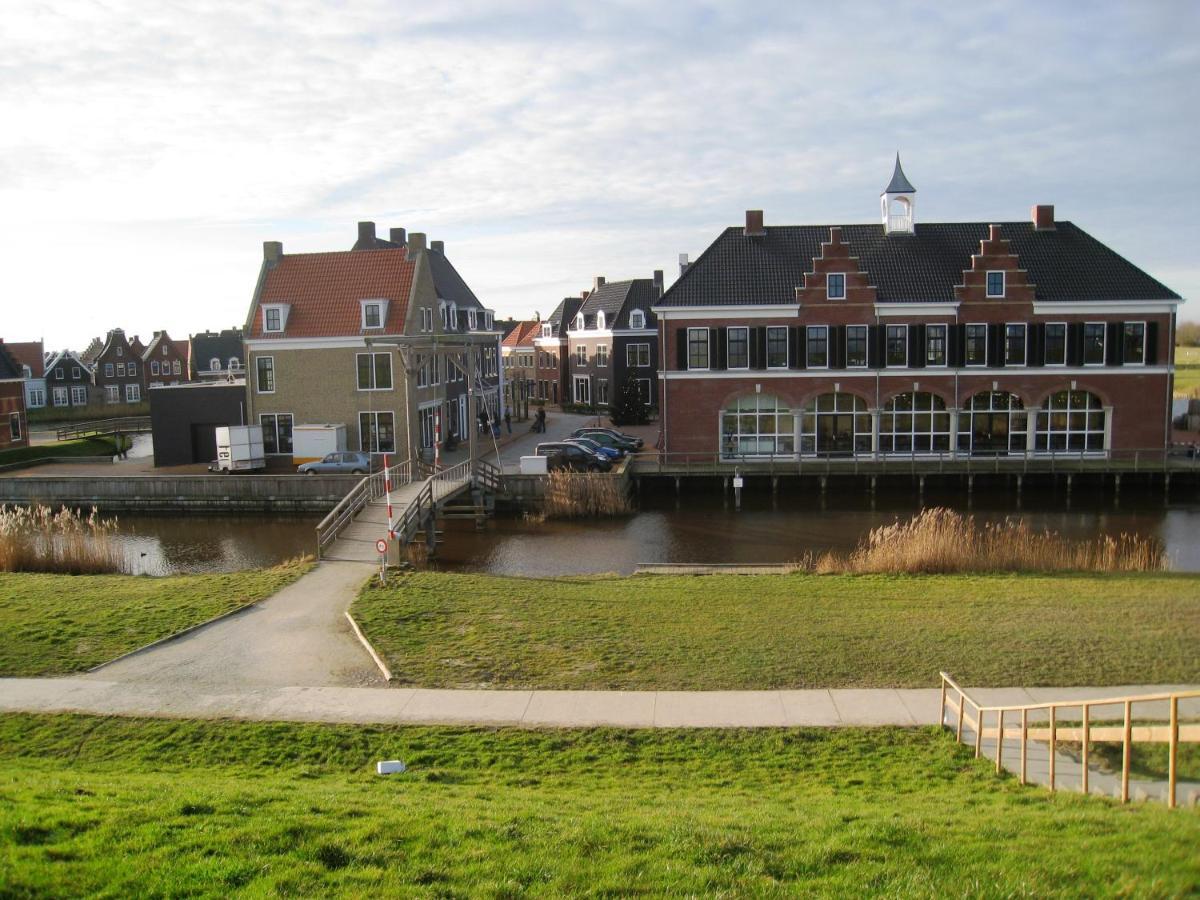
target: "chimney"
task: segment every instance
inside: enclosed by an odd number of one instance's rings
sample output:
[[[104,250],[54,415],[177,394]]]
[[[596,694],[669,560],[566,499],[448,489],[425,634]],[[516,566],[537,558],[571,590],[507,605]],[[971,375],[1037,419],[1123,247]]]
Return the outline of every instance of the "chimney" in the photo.
[[[402,246],[406,244],[406,229],[401,227],[394,227],[389,229],[389,239],[391,242]]]
[[[679,272],[681,276],[687,271],[690,265],[688,255],[687,253],[680,253],[678,256]]]
[[[662,296],[664,285],[664,275],[663,270],[653,270],[653,282],[658,296]]]
[[[993,242],[1001,240],[1001,226],[998,224],[989,224],[989,232],[988,241]]]
[[[430,248],[434,251],[440,253],[444,253],[444,241],[440,240],[435,240],[430,242]]]
[[[746,210],[745,228],[744,231],[745,236],[761,236],[765,235],[765,229],[763,223],[763,210]]]
[[[407,248],[408,249],[407,258],[411,259],[415,258],[418,253],[426,249],[426,233],[414,232],[408,235]]]
[[[595,276],[594,281],[594,285],[593,290],[597,290],[605,284],[606,280],[604,276]]]
[[[370,221],[360,221],[357,225],[359,242],[373,242],[376,237],[376,226],[374,222]]]
[[[591,292],[585,289],[580,291],[580,299],[585,301]]]
[[[283,255],[282,242],[274,241],[267,241],[263,243],[263,251],[264,261],[271,266],[277,265]]]
[[[1036,231],[1051,230],[1055,230],[1054,206],[1039,204],[1032,207],[1032,220]]]

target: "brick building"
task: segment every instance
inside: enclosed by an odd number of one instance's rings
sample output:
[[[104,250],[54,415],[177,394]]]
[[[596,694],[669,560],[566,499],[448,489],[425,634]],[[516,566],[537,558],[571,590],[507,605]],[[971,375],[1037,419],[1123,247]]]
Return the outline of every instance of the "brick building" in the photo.
[[[535,397],[550,404],[571,403],[568,328],[587,296],[585,291],[581,296],[564,298],[555,308],[549,317],[541,322],[540,333],[534,338],[535,356]]]
[[[667,453],[719,455],[726,459],[826,456],[1003,455],[1065,453],[1104,456],[1116,451],[1163,448],[1169,441],[1174,326],[1178,295],[1070,222],[1055,220],[1053,206],[1035,206],[1030,221],[924,224],[915,222],[915,192],[897,161],[892,180],[881,196],[882,223],[873,225],[765,226],[761,211],[747,211],[744,227],[727,228],[657,303],[664,360],[661,391],[662,445]]]
[[[613,402],[628,377],[634,379],[645,404],[653,406],[656,393],[656,372],[658,367],[657,322],[652,306],[662,294],[663,273],[655,270],[653,279],[634,279],[612,283],[599,276],[568,326],[568,359],[570,370],[570,401],[582,405],[606,408]]]
[[[92,370],[78,355],[71,351],[62,351],[53,355],[46,365],[45,372],[49,405],[56,408],[85,407],[92,401],[95,390],[94,374]]]
[[[184,384],[190,381],[189,352],[187,343],[171,339],[166,331],[155,331],[152,339],[141,354],[143,384],[145,388]]]
[[[28,446],[29,442],[26,414],[24,385],[25,379],[22,364],[18,362],[0,341],[0,450]]]
[[[518,321],[501,342],[502,365],[505,381],[505,397],[504,406],[516,417],[526,414],[529,402],[535,396],[537,372],[534,339],[540,333],[542,325],[540,320]]]
[[[145,349],[139,342],[135,344],[127,340],[122,328],[108,331],[103,347],[96,358],[94,369],[95,383],[105,404],[140,404],[144,395],[144,383],[141,354]]]

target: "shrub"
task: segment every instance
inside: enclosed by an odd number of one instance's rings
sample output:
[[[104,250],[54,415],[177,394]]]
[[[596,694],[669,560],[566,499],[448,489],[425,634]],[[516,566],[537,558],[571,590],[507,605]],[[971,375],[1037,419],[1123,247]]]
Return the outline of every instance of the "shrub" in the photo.
[[[102,574],[127,572],[128,568],[124,554],[113,536],[117,526],[116,519],[102,519],[94,507],[86,518],[76,511],[63,507],[56,513],[46,506],[24,508],[0,506],[0,572],[47,572],[65,574]]]

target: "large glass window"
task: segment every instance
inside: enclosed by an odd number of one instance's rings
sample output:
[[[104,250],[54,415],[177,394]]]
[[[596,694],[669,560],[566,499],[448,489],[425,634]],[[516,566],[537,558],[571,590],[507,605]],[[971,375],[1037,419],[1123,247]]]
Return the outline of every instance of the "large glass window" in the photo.
[[[1003,297],[1005,294],[1005,271],[988,271],[986,277],[986,293],[988,297],[993,298]]]
[[[1105,361],[1105,349],[1106,327],[1104,322],[1088,322],[1083,325],[1083,348],[1084,352],[1083,359],[1084,365],[1103,365]]]
[[[1067,327],[1065,323],[1047,323],[1045,327],[1044,350],[1044,365],[1065,365],[1067,356],[1066,349]]]
[[[806,332],[806,363],[808,368],[824,368],[828,366],[828,326],[808,326]]]
[[[926,366],[945,366],[947,361],[946,357],[947,349],[947,326],[943,324],[931,324],[926,326]]]
[[[767,337],[767,368],[788,368],[788,330],[786,326],[768,326],[766,331]]]
[[[749,365],[749,355],[748,351],[749,339],[749,328],[744,326],[728,327],[727,334],[727,369],[747,369]]]
[[[983,324],[967,324],[965,328],[965,339],[964,358],[966,366],[985,366],[987,361],[986,345],[987,341],[987,326]]]
[[[792,411],[774,395],[754,394],[739,398],[721,413],[721,437],[722,457],[727,458],[773,456],[793,456],[795,451],[794,422]]]
[[[1127,365],[1140,365],[1145,363],[1145,322],[1126,322],[1123,327],[1122,362]]]
[[[273,357],[269,356],[261,356],[256,358],[256,367],[257,375],[256,384],[257,392],[262,393],[273,393],[275,389],[273,362]]]
[[[264,312],[265,316],[265,320],[264,331],[277,331],[281,330],[281,310],[278,308],[266,308]]]
[[[864,325],[851,325],[846,328],[846,364],[848,368],[866,367],[868,358],[867,348],[868,334],[868,327]]]
[[[886,367],[907,367],[907,325],[887,325],[886,330]]]
[[[827,393],[817,397],[807,403],[802,411],[800,438],[802,455],[838,456],[871,453],[872,423],[866,402],[857,396],[846,393]]]
[[[950,451],[950,417],[943,398],[928,392],[911,392],[897,395],[886,403],[880,417],[879,450],[885,454],[914,454]]]
[[[831,300],[840,299],[844,299],[846,295],[845,273],[827,273],[827,299]]]
[[[1027,414],[1019,397],[1008,392],[980,392],[972,397],[967,405],[959,414],[958,450],[972,454],[991,455],[1014,453],[1024,453],[1027,447]]]
[[[626,345],[627,354],[626,365],[629,367],[648,367],[650,364],[650,345],[647,343],[632,343]]]
[[[1026,324],[1005,324],[1005,364],[1009,366],[1024,366],[1026,361]]]
[[[1036,419],[1035,448],[1040,451],[1104,451],[1105,411],[1099,398],[1089,392],[1076,390],[1064,390],[1051,395],[1042,405]]]
[[[389,352],[381,353],[366,353],[356,354],[358,390],[390,390],[392,386],[391,356]]]
[[[596,348],[596,365],[600,367],[606,367],[608,364],[608,346],[605,344],[598,344]]]
[[[709,328],[688,328],[688,369],[709,369]]]
[[[293,420],[291,414],[262,414],[259,419],[263,429],[264,445],[264,451],[268,454],[291,454],[293,449],[292,438],[292,428]]]
[[[396,448],[395,441],[394,416],[392,412],[368,412],[359,414],[360,424],[360,446],[365,452],[380,453],[394,453]]]

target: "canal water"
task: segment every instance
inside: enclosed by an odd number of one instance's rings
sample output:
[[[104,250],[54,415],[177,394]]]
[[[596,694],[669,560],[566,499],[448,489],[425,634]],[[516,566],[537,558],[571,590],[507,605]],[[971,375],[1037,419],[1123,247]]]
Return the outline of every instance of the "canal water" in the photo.
[[[478,532],[470,521],[448,521],[435,567],[443,570],[536,576],[632,572],[639,563],[674,562],[778,563],[796,560],[811,552],[852,549],[871,529],[911,517],[921,506],[914,495],[879,495],[873,505],[869,496],[831,493],[824,502],[813,492],[772,498],[768,492],[745,494],[741,511],[734,508],[731,497],[691,491],[678,501],[671,492],[644,495],[638,515],[615,519],[536,523],[517,517],[494,519]],[[316,517],[277,518],[147,517],[120,517],[120,538],[132,571],[150,574],[230,571],[271,564],[314,550]],[[968,508],[960,495],[926,497],[926,506],[949,506],[974,515],[979,521],[1002,522],[1011,517],[1076,539],[1125,533],[1159,537],[1164,543],[1175,571],[1200,571],[1200,500],[1164,504],[1160,493],[1123,493],[1119,506],[1109,498],[1066,497],[1063,493],[1035,495],[1027,490],[1022,502],[1005,493],[977,493]]]

